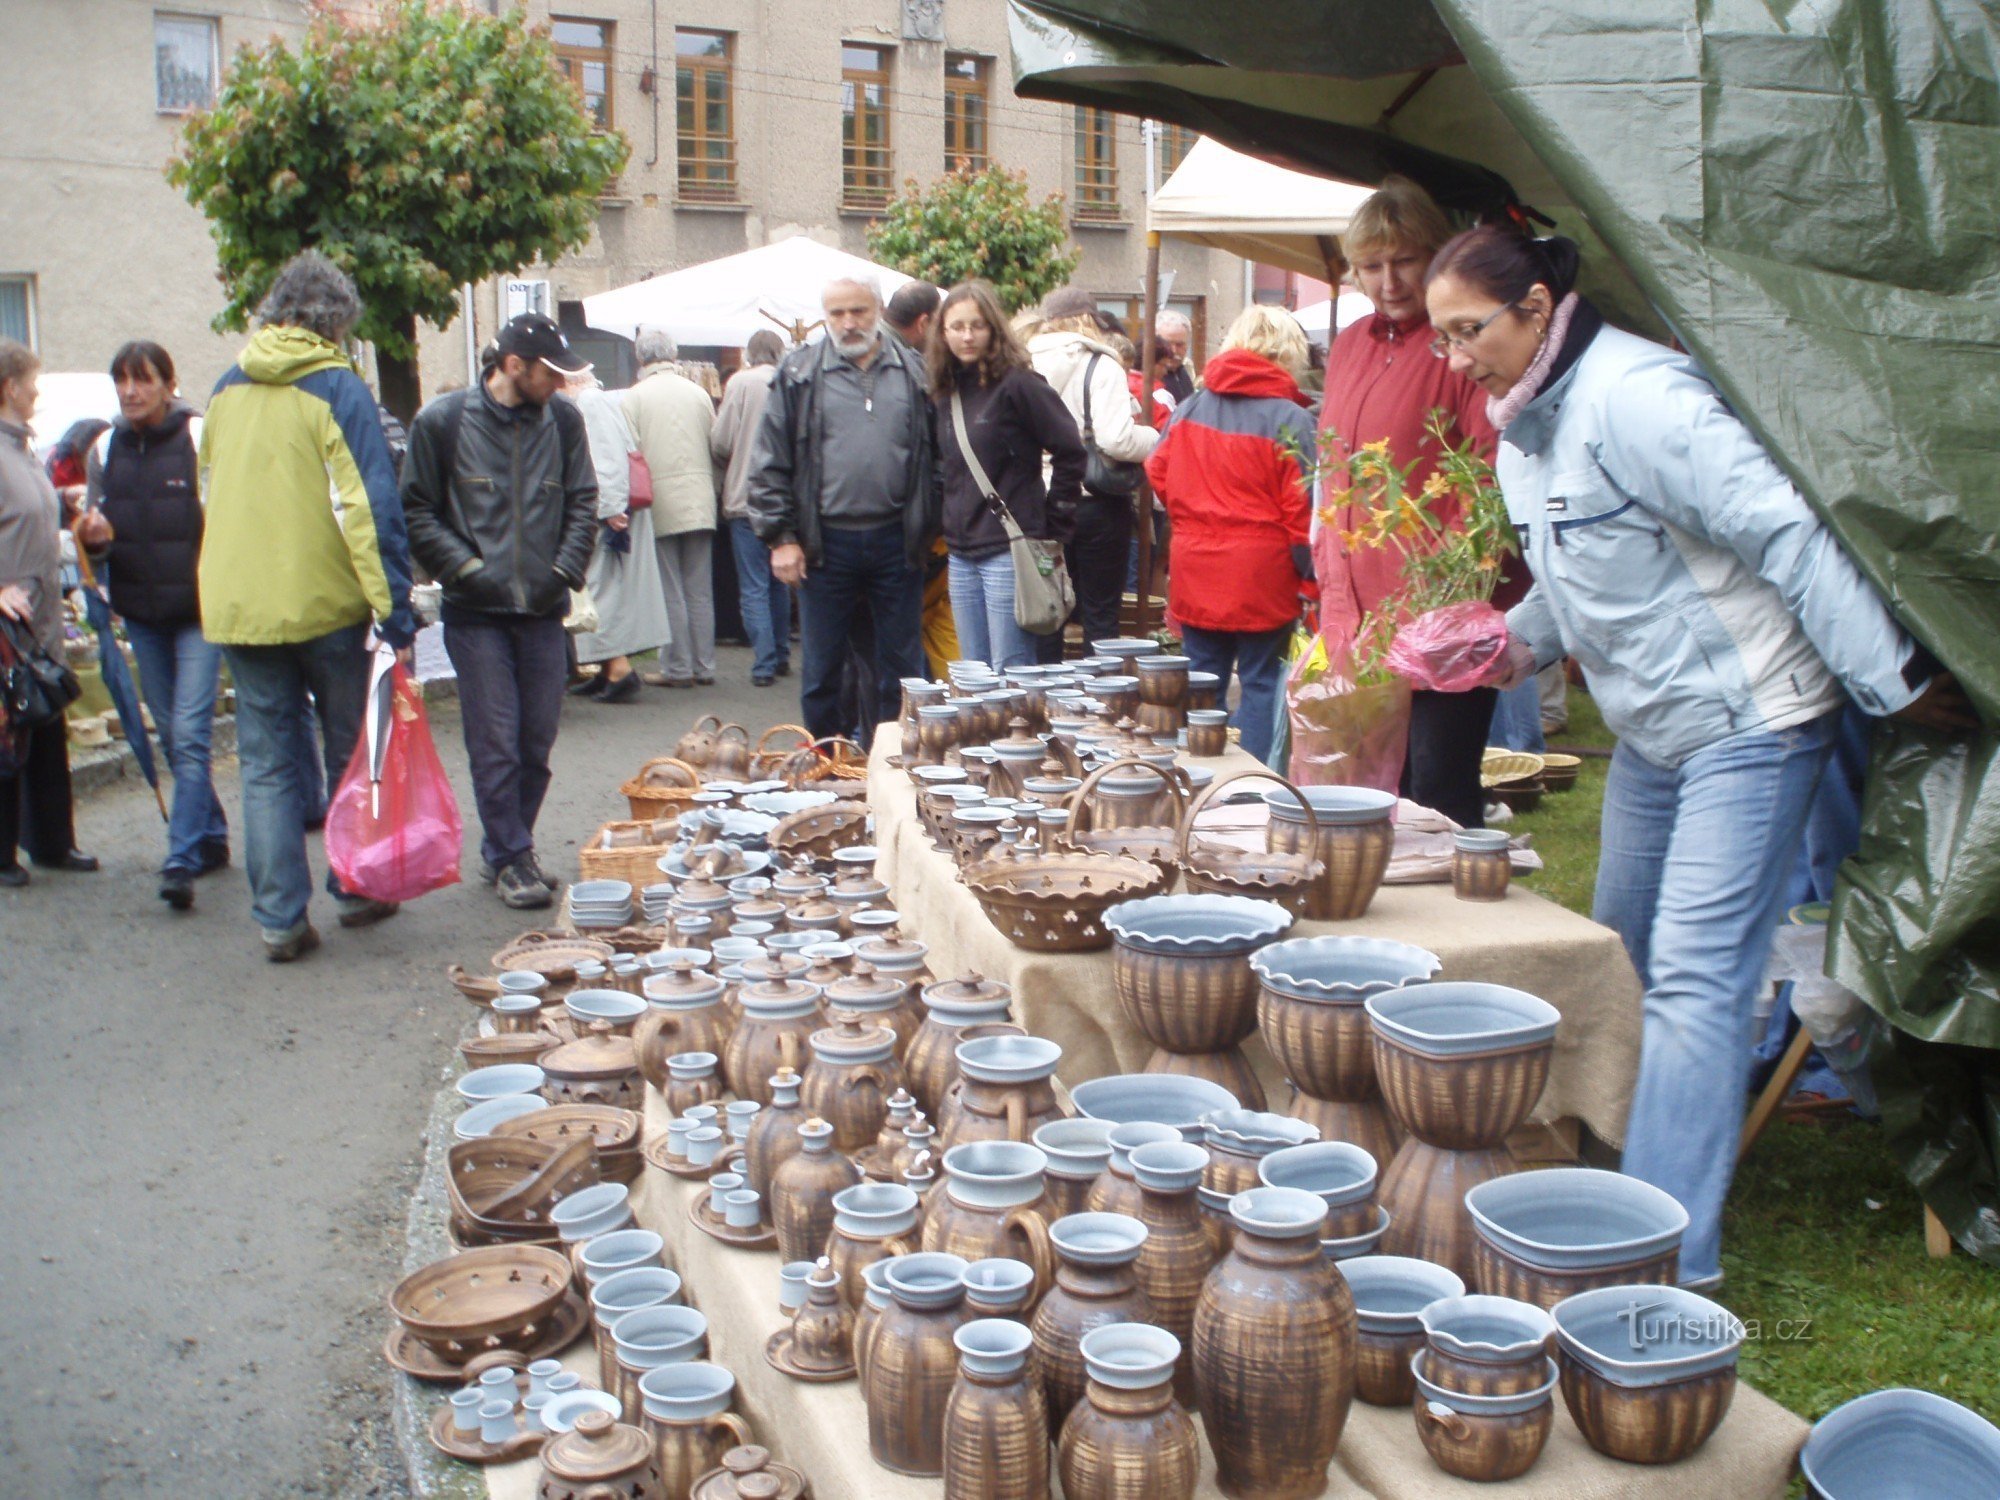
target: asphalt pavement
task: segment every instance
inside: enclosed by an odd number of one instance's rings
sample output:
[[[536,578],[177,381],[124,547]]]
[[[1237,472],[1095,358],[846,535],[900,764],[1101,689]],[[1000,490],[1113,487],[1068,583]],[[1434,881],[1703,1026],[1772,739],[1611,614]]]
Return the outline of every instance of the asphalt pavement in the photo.
[[[473,1014],[442,973],[455,960],[475,969],[538,914],[507,911],[476,878],[478,832],[454,699],[432,703],[432,726],[466,820],[465,884],[425,897],[377,928],[341,931],[324,896],[313,903],[325,947],[289,967],[264,961],[239,867],[203,879],[195,912],[175,915],[154,894],[165,833],[145,784],[131,779],[79,802],[79,843],[105,864],[91,877],[37,872],[30,890],[0,893],[0,1377],[0,1494],[53,1497],[404,1496],[410,1489],[391,1429],[392,1377],[380,1351],[391,1321],[383,1299],[403,1270],[406,1225],[434,1097],[458,1068],[455,1047]],[[549,872],[573,878],[576,848],[605,819],[625,814],[617,786],[705,712],[761,730],[798,717],[795,676],[764,690],[749,686],[749,651],[723,647],[717,686],[681,692],[647,688],[636,703],[614,707],[569,700],[539,834]],[[217,766],[217,788],[234,821],[240,801],[234,761]]]

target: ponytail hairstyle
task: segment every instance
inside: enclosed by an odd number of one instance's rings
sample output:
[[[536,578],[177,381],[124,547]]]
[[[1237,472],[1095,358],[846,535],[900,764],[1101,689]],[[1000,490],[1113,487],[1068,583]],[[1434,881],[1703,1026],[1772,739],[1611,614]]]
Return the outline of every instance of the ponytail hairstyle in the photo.
[[[1536,284],[1546,287],[1555,306],[1574,290],[1580,266],[1580,246],[1565,236],[1532,239],[1507,224],[1484,224],[1450,238],[1432,260],[1425,276],[1426,286],[1448,275],[1502,304],[1518,305]]]

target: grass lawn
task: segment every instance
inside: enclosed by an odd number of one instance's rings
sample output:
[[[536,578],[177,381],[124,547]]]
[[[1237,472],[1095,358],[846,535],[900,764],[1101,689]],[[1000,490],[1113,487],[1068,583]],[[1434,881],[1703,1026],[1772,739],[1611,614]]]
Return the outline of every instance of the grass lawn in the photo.
[[[1877,1128],[1852,1119],[1829,1125],[1775,1121],[1737,1174],[1725,1221],[1723,1301],[1752,1329],[1741,1362],[1746,1379],[1808,1420],[1869,1389],[1906,1385],[1934,1390],[2000,1422],[2000,1275],[1962,1253],[1938,1262],[1924,1253],[1920,1200],[1884,1146]],[[1530,833],[1548,868],[1525,883],[1567,907],[1588,914],[1597,864],[1599,815],[1608,760],[1585,758],[1577,786],[1516,819],[1509,831]],[[1569,727],[1552,746],[1610,748],[1612,741],[1587,694],[1571,690]]]

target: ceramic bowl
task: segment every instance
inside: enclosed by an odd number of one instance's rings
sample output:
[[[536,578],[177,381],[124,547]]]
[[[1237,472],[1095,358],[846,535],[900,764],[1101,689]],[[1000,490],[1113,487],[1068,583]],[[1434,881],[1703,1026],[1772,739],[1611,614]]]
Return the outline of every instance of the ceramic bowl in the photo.
[[[1330,1211],[1370,1200],[1377,1182],[1378,1165],[1371,1154],[1348,1142],[1318,1140],[1279,1149],[1263,1157],[1258,1166],[1258,1176],[1265,1185],[1303,1189],[1320,1196]]]
[[[1484,1364],[1511,1364],[1546,1350],[1555,1328],[1550,1315],[1533,1306],[1508,1299],[1477,1295],[1464,1295],[1436,1300],[1419,1310],[1419,1320],[1433,1349],[1452,1358]]]
[[[490,1134],[501,1123],[547,1107],[549,1103],[538,1094],[509,1094],[487,1099],[468,1108],[454,1123],[454,1134],[458,1140],[480,1139]]]
[[[1871,1392],[1840,1406],[1816,1423],[1799,1459],[1809,1490],[1820,1500],[1988,1500],[2000,1492],[2000,1429],[1954,1401],[1922,1390],[1896,1388]]]
[[[837,792],[822,790],[788,790],[745,794],[738,799],[738,805],[746,810],[779,818],[829,804],[839,799]]]
[[[1149,1236],[1148,1228],[1137,1219],[1124,1214],[1083,1212],[1060,1218],[1049,1226],[1049,1241],[1063,1260],[1076,1264],[1097,1267],[1113,1267],[1127,1264],[1137,1257]]]
[[[568,889],[572,903],[586,906],[611,905],[629,902],[633,895],[633,884],[627,881],[606,879],[581,881],[572,884]]]
[[[677,1303],[647,1306],[621,1316],[609,1329],[621,1362],[635,1369],[650,1369],[700,1360],[706,1348],[709,1321],[700,1311]]]
[[[1746,1330],[1733,1313],[1683,1288],[1647,1285],[1605,1287],[1566,1299],[1553,1310],[1565,1402],[1580,1431],[1595,1450],[1626,1462],[1655,1464],[1679,1462],[1704,1444],[1726,1414],[1736,1386],[1736,1360]]]
[[[654,1231],[632,1228],[616,1230],[599,1236],[584,1244],[579,1254],[579,1260],[586,1282],[592,1285],[616,1272],[648,1265],[657,1266],[662,1263],[664,1239]]]
[[[475,1103],[499,1099],[513,1095],[533,1095],[543,1087],[545,1075],[541,1067],[531,1064],[504,1064],[467,1071],[459,1078],[455,1086],[459,1096]]]
[[[1358,1326],[1365,1331],[1422,1335],[1420,1312],[1435,1301],[1465,1296],[1464,1282],[1447,1267],[1412,1257],[1373,1255],[1344,1260],[1338,1265],[1354,1301]]]
[[[1289,998],[1324,1003],[1360,1004],[1372,995],[1425,982],[1442,966],[1437,956],[1419,947],[1386,939],[1326,934],[1274,943],[1258,950],[1249,961],[1264,987]]]
[[[557,1202],[549,1213],[549,1221],[565,1242],[587,1241],[621,1228],[632,1222],[629,1188],[623,1183],[599,1183],[575,1192]]]
[[[1313,786],[1299,789],[1299,794],[1287,788],[1272,787],[1264,791],[1262,797],[1274,817],[1289,822],[1303,824],[1308,820],[1299,798],[1302,793],[1320,826],[1347,826],[1385,821],[1392,815],[1398,800],[1394,794],[1364,787],[1342,786]]]
[[[604,1411],[616,1422],[623,1414],[622,1404],[613,1393],[599,1390],[572,1390],[552,1396],[542,1410],[541,1423],[551,1433],[558,1434],[572,1431],[578,1418],[590,1411]]]
[[[656,1420],[679,1423],[700,1421],[720,1415],[732,1405],[736,1383],[733,1373],[719,1365],[698,1360],[653,1367],[637,1382],[645,1415]]]
[[[1524,1413],[1550,1402],[1560,1377],[1554,1359],[1543,1357],[1534,1385],[1522,1391],[1502,1396],[1476,1396],[1441,1386],[1433,1379],[1430,1366],[1432,1352],[1427,1349],[1413,1358],[1413,1371],[1419,1396],[1424,1400],[1435,1402],[1467,1415],[1500,1417]]]
[[[1214,895],[1168,895],[1118,903],[1107,910],[1103,922],[1122,946],[1144,952],[1174,956],[1218,956],[1251,952],[1274,940],[1294,923],[1294,915],[1278,903],[1245,897]]]
[[[1474,981],[1432,982],[1391,990],[1368,998],[1364,1003],[1377,1033],[1420,1053],[1437,1057],[1468,1056],[1535,1045],[1553,1040],[1561,1014],[1545,1000],[1514,988]]]
[[[1107,1076],[1077,1084],[1070,1090],[1072,1103],[1080,1116],[1111,1121],[1115,1124],[1143,1121],[1170,1125],[1180,1130],[1186,1139],[1198,1142],[1203,1133],[1202,1118],[1216,1110],[1240,1108],[1238,1098],[1219,1085],[1194,1076],[1146,1073]]]
[[[980,1037],[959,1044],[953,1051],[960,1073],[976,1081],[1005,1085],[1016,1085],[1033,1082],[1051,1077],[1062,1055],[1060,1044],[1033,1036],[1000,1035]]]
[[[1351,1259],[1372,1256],[1376,1253],[1392,1222],[1392,1216],[1386,1208],[1365,1203],[1362,1207],[1369,1222],[1369,1227],[1351,1235],[1335,1238],[1324,1238],[1320,1241],[1324,1259],[1338,1264]]]
[[[650,1307],[682,1304],[684,1292],[682,1278],[675,1270],[659,1266],[639,1266],[602,1277],[590,1290],[590,1302],[599,1318],[607,1327],[629,1313]]]
[[[586,1029],[597,1021],[607,1022],[615,1032],[628,1034],[638,1019],[648,1008],[645,998],[622,991],[607,989],[578,989],[570,992],[563,1001],[565,1010],[581,1029]]]
[[[1677,1251],[1690,1219],[1681,1204],[1665,1191],[1625,1174],[1586,1168],[1551,1168],[1514,1174],[1480,1184],[1466,1192],[1465,1203],[1478,1235],[1509,1257],[1534,1268],[1586,1271],[1650,1260]]]
[[[1026,1302],[1034,1287],[1035,1269],[1026,1262],[1003,1257],[991,1257],[969,1262],[960,1278],[968,1296],[989,1310],[1018,1309]]]

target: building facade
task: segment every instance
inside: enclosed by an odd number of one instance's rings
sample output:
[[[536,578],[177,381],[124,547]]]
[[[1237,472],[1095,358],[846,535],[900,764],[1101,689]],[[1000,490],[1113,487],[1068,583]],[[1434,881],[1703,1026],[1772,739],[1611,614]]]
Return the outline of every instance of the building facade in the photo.
[[[909,178],[928,183],[954,165],[996,163],[1027,173],[1033,194],[1062,193],[1080,263],[1074,279],[1123,316],[1135,312],[1144,289],[1144,196],[1192,141],[1179,131],[1148,132],[1134,119],[1013,96],[1002,0],[531,0],[530,18],[546,26],[595,119],[630,140],[631,161],[603,202],[591,242],[551,267],[530,267],[472,290],[473,325],[424,332],[422,365],[427,393],[466,378],[470,355],[510,311],[533,304],[574,320],[583,296],[800,233],[864,255],[868,222]],[[162,177],[185,113],[209,100],[224,62],[237,46],[299,36],[323,4],[309,0],[3,0],[11,43],[0,55],[0,194],[0,333],[32,342],[52,371],[101,371],[124,339],[152,337],[175,354],[186,393],[201,401],[242,341],[209,328],[222,302],[207,223]],[[1246,264],[1221,252],[1168,242],[1161,260],[1170,300],[1195,320],[1197,353],[1211,350],[1247,295]]]

